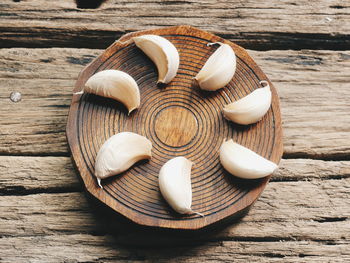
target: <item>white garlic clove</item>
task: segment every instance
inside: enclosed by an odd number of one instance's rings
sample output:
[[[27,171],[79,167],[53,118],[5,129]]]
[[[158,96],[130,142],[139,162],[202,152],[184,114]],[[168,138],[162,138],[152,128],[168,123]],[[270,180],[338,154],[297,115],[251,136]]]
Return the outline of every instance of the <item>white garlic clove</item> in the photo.
[[[269,175],[273,173],[278,167],[276,164],[268,160],[247,148],[234,142],[230,139],[222,144],[220,151],[220,161],[224,168],[231,174],[241,178],[248,179],[255,179],[264,177]]]
[[[222,88],[230,82],[234,75],[236,68],[236,58],[235,53],[231,47],[232,46],[218,42],[209,44],[210,45],[215,44],[219,44],[220,46],[208,59],[203,67],[200,71],[195,77],[201,89],[209,91],[214,91]]]
[[[96,158],[95,167],[95,175],[101,188],[101,180],[109,177],[123,172],[129,169],[133,165],[137,162],[144,159],[150,159],[151,155],[152,143],[145,137],[135,133],[129,132],[121,132],[111,137],[103,144],[98,153]]]
[[[117,70],[105,70],[97,73],[90,77],[85,84],[84,92],[90,93],[105,97],[114,99],[120,102],[126,106],[129,112],[129,113],[140,106],[140,92],[137,84],[135,80],[128,74],[124,72]]]
[[[134,37],[133,40],[138,48],[140,48],[155,64],[157,68],[158,72],[158,83],[162,83],[167,84],[175,77],[179,67],[179,56],[178,52],[176,48],[170,41],[163,37],[156,35],[143,35],[138,37]]]
[[[228,120],[232,121],[236,123],[246,125],[254,123],[262,119],[269,109],[270,108],[272,95],[271,94],[270,87],[266,81],[262,81],[261,83],[267,83],[267,86],[262,88],[258,88],[248,95],[236,101],[225,106],[223,110],[224,117]]]
[[[191,207],[192,201],[191,173],[192,162],[184,157],[176,157],[166,162],[162,167],[159,174],[159,184],[160,190],[164,198],[173,209],[177,212],[181,214],[190,214],[195,213],[203,216],[202,214],[192,211]]]

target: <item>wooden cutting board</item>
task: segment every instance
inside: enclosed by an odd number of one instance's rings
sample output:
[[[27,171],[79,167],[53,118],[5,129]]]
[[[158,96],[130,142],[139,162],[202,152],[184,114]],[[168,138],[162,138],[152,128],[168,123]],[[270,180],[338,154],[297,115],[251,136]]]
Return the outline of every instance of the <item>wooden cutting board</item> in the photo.
[[[139,85],[141,96],[141,107],[128,116],[126,108],[118,102],[91,94],[73,95],[67,126],[67,138],[76,166],[88,192],[117,212],[141,225],[165,228],[197,230],[211,225],[215,225],[236,217],[246,211],[257,199],[262,192],[270,177],[256,180],[247,180],[239,179],[227,173],[219,163],[218,151],[224,139],[230,138],[276,163],[280,161],[282,154],[282,135],[279,99],[275,89],[269,81],[273,96],[271,108],[261,121],[254,125],[242,126],[229,122],[223,118],[222,109],[224,105],[243,97],[260,87],[259,80],[269,80],[243,48],[210,33],[188,26],[178,26],[130,33],[124,36],[109,47],[79,74],[74,91],[80,91],[89,77],[99,71],[107,69],[117,69],[129,73]],[[111,136],[121,131],[131,131],[147,137],[153,143],[152,160],[139,162],[126,172],[103,181],[103,189],[99,188],[93,174],[96,155],[103,143]],[[175,213],[161,196],[158,185],[158,174],[161,167],[166,161],[177,156],[184,156],[194,163],[192,170],[193,210],[202,213],[204,217],[196,215],[183,216]],[[212,53],[216,50],[217,46],[208,47],[207,43],[220,41],[231,45],[237,55],[237,68],[234,77],[226,87],[216,92],[205,92],[200,90],[193,78],[199,71]],[[177,74],[173,81],[164,87],[157,87],[157,69],[150,59],[129,40],[133,37],[144,34],[158,34],[170,40],[177,47],[180,57],[180,66]]]

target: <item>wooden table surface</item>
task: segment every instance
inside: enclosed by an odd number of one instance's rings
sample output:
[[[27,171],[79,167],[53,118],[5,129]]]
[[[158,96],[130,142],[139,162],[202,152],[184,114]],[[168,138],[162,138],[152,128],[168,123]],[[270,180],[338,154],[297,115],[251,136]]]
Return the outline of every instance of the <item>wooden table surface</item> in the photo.
[[[237,1],[186,0],[182,1],[108,0],[97,9],[78,9],[73,0],[52,1],[38,0],[3,0],[0,4],[0,233],[0,262],[208,262],[350,262],[350,6],[350,1],[333,0]],[[66,121],[75,81],[81,69],[124,33],[138,30],[180,24],[187,24],[215,33],[245,47],[275,85],[280,96],[284,133],[284,153],[279,170],[248,215],[238,222],[215,232],[185,235],[157,232],[137,227],[122,218],[110,218],[110,214],[89,201],[73,167],[65,136]],[[22,100],[16,103],[8,99],[13,90],[22,93]]]

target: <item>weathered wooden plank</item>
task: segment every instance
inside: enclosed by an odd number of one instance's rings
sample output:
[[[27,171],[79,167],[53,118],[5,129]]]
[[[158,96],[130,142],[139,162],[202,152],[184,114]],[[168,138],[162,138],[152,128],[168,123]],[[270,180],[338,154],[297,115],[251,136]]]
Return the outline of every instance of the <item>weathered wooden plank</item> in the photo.
[[[82,186],[79,181],[70,158],[68,157],[31,157],[9,156],[0,156],[0,193],[5,194],[20,194],[40,192],[51,192],[74,191],[82,191]]]
[[[82,185],[79,181],[76,172],[73,167],[70,157],[34,157],[12,156],[0,156],[0,193],[5,194],[25,194],[43,192],[83,191]],[[272,177],[271,181],[295,181],[300,180],[302,181],[316,179],[338,179],[350,177],[350,161],[327,161],[304,159],[281,159],[280,167],[276,174]]]
[[[350,260],[350,245],[348,241],[341,241],[334,243],[324,243],[308,241],[264,242],[239,242],[235,241],[213,242],[198,245],[164,248],[127,248],[116,244],[113,236],[97,236],[82,234],[70,235],[26,237],[10,237],[0,239],[2,250],[1,258],[3,262],[14,262],[18,263],[27,262],[142,262],[216,262],[326,262],[346,262]]]
[[[6,0],[1,3],[0,39],[1,47],[70,47],[103,48],[127,32],[163,26],[179,25],[184,23],[204,29],[228,38],[247,48],[264,50],[271,49],[299,49],[303,48],[334,49],[347,49],[350,42],[349,20],[350,6],[348,2],[339,0],[325,1],[280,1],[276,0],[264,1],[240,1],[236,0],[224,1],[209,1],[205,0],[197,1],[154,1],[150,0],[118,1],[107,1],[97,10],[77,9],[74,1],[69,0],[52,2],[48,5],[45,0],[16,1]]]
[[[0,99],[1,103],[0,152],[4,154],[28,154],[51,155],[68,155],[68,151],[65,134],[66,122],[74,84],[76,78],[83,65],[86,64],[102,51],[90,50],[83,50],[73,49],[60,51],[60,49],[53,50],[49,49],[34,50],[20,49],[0,50],[0,60],[3,66],[0,75],[0,86],[1,90]],[[22,96],[22,101],[18,103],[14,103],[9,100],[10,93],[15,90],[21,92]]]
[[[248,215],[238,223],[230,226],[218,232],[204,235],[196,235],[196,240],[225,240],[229,239],[252,240],[277,240],[281,239],[288,240],[320,240],[326,241],[350,239],[350,200],[349,196],[350,184],[350,178],[337,180],[317,180],[301,182],[273,182],[269,184],[261,197],[256,203]],[[83,193],[64,193],[36,194],[20,196],[0,196],[0,230],[1,236],[23,236],[84,233],[89,234],[102,234],[115,232],[117,241],[126,244],[140,244],[156,245],[170,243],[192,243],[192,239],[175,235],[171,239],[168,233],[157,233],[153,231],[146,231],[133,227],[127,222],[113,218],[107,211],[90,207]],[[154,238],[149,238],[151,232]]]
[[[282,159],[280,163],[279,168],[275,175],[272,177],[272,181],[278,181],[291,180],[291,181],[302,180],[300,181],[315,179],[337,179],[350,177],[350,161],[326,161],[306,159]]]
[[[349,158],[350,148],[349,138],[350,134],[350,105],[347,99],[350,95],[350,52],[314,51],[287,51],[249,52],[263,69],[276,86],[280,95],[284,132],[284,139],[285,157],[306,157],[336,159]],[[28,154],[41,155],[67,155],[67,147],[65,135],[66,118],[71,98],[71,92],[75,79],[82,67],[100,53],[100,50],[69,49],[1,49],[0,54],[0,61],[3,65],[0,69],[0,153],[14,155]],[[15,90],[21,92],[23,99],[18,103],[11,102],[8,98],[11,92]]]
[[[350,105],[345,98],[350,95],[350,84],[348,80],[350,79],[350,57],[348,52],[342,52],[336,53],[324,51],[302,51],[297,54],[290,52],[282,54],[277,51],[264,52],[261,57],[255,55],[258,53],[250,52],[272,81],[276,84],[281,100],[281,107],[284,132],[284,138],[285,156],[292,157],[300,157],[307,156],[319,158],[327,158],[327,154],[330,158],[349,158],[350,143],[338,138],[344,136],[344,138],[349,136],[350,128],[345,122],[349,123],[350,119]]]

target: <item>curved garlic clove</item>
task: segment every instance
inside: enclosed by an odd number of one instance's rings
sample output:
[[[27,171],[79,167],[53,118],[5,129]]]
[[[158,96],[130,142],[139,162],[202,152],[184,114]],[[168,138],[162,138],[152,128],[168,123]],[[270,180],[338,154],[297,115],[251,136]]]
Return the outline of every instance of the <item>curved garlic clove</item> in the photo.
[[[219,44],[220,46],[209,58],[203,67],[195,77],[201,89],[209,91],[214,91],[222,88],[230,82],[234,75],[236,68],[236,58],[235,53],[230,45],[218,42],[209,44],[210,45],[215,44]]]
[[[137,84],[133,78],[128,74],[124,72],[117,70],[105,70],[97,73],[90,77],[85,84],[84,92],[90,93],[105,97],[114,99],[124,104],[128,108],[129,113],[140,106],[140,92]]]
[[[143,35],[138,37],[134,37],[133,40],[138,48],[140,48],[155,64],[158,70],[158,83],[163,83],[168,84],[176,75],[177,71],[179,67],[179,55],[177,50],[175,46],[167,39],[157,35]]]
[[[225,106],[223,110],[224,117],[228,120],[232,121],[236,123],[246,125],[254,123],[258,121],[266,114],[270,107],[272,95],[271,94],[270,87],[266,81],[267,84],[268,85],[262,88],[258,88],[248,95],[232,103]],[[260,82],[265,84],[265,81]]]
[[[276,164],[266,159],[254,152],[249,149],[234,142],[230,139],[222,144],[220,151],[220,161],[224,168],[231,174],[241,178],[248,179],[255,179],[267,176],[273,173],[278,167]]]
[[[101,180],[109,177],[123,172],[129,169],[132,165],[141,160],[146,159],[151,159],[151,154],[152,144],[146,137],[130,132],[121,132],[111,137],[103,144],[98,153],[96,158],[95,167],[95,175],[100,186],[102,188],[101,184]]]
[[[203,216],[202,214],[192,211],[191,207],[192,199],[191,176],[191,172],[192,162],[184,157],[176,157],[166,162],[162,167],[159,174],[159,184],[160,190],[164,198],[173,209],[177,212],[181,214],[190,214],[195,213]]]

